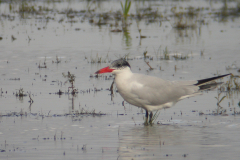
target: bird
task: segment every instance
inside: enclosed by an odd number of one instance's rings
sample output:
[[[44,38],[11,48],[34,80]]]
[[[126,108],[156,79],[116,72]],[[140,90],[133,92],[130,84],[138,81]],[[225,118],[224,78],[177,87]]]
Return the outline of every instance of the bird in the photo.
[[[112,73],[115,77],[114,81],[116,85],[118,91],[124,100],[129,103],[135,106],[142,108],[146,111],[145,118],[145,124],[152,122],[153,114],[152,112],[165,108],[169,108],[176,104],[179,101],[186,98],[195,96],[201,94],[201,91],[206,90],[214,89],[218,85],[223,83],[213,81],[232,74],[227,74],[200,80],[177,81],[173,81],[165,80],[160,78],[142,74],[134,73],[131,70],[131,66],[123,57],[112,62],[110,65],[95,72],[95,74]]]

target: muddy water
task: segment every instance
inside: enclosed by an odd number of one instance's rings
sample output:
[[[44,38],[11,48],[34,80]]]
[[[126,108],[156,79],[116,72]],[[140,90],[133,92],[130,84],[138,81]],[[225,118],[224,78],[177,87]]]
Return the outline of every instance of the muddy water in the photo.
[[[35,2],[30,1],[27,6],[34,6],[38,12],[18,12],[22,4],[14,3],[1,3],[0,52],[0,87],[2,91],[0,98],[0,159],[7,159],[161,159],[239,159],[238,152],[239,144],[239,93],[234,83],[230,85],[231,91],[220,93],[219,88],[199,96],[181,101],[175,106],[161,112],[154,126],[143,126],[144,111],[127,103],[122,104],[123,100],[114,87],[114,96],[111,97],[109,88],[113,81],[113,77],[108,74],[97,78],[93,76],[95,71],[108,65],[111,61],[128,54],[133,72],[155,76],[170,80],[188,80],[205,78],[220,74],[232,73],[239,76],[239,38],[240,20],[238,16],[232,14],[224,16],[224,2],[201,2],[197,1],[183,2],[158,2],[153,1],[141,2],[133,2],[130,13],[134,15],[137,9],[151,8],[153,12],[157,12],[163,15],[153,20],[151,16],[138,21],[134,16],[128,19],[127,32],[111,32],[112,29],[122,29],[121,22],[114,19],[107,20],[107,25],[97,25],[99,18],[99,13],[107,13],[113,17],[111,13],[116,12],[121,9],[120,3],[116,1],[90,2],[90,4],[84,1],[56,2]],[[197,25],[192,28],[176,29],[174,25],[178,22],[171,10],[175,7],[181,11],[181,7],[189,7],[189,5],[194,8],[201,7],[205,8],[192,19],[188,19],[185,23]],[[76,76],[74,85],[78,92],[75,96],[65,93],[61,95],[55,94],[60,91],[67,92],[70,86],[61,74],[69,71]],[[34,102],[30,104],[28,95],[21,98],[15,96],[20,88],[23,88],[25,94],[30,94]],[[149,57],[146,59],[154,70],[150,70],[144,61],[143,54],[146,50]],[[236,7],[236,2],[232,2],[227,5],[229,9],[227,13],[231,14],[231,7]],[[217,96],[220,100],[223,96],[227,97],[217,106]],[[176,60],[173,55],[183,56],[184,58]],[[141,35],[147,37],[141,39],[137,28],[141,29]],[[164,59],[164,53],[168,53],[170,59]],[[97,58],[101,58],[101,63],[93,63]],[[91,12],[83,12],[89,5]],[[46,7],[40,13],[39,6]],[[220,81],[226,82],[231,79],[226,78]],[[93,112],[102,114],[93,116]],[[121,24],[115,27],[116,21]],[[68,10],[78,10],[74,13]],[[227,85],[223,85],[225,91]],[[89,114],[78,114],[82,112]],[[90,23],[93,19],[94,23]]]

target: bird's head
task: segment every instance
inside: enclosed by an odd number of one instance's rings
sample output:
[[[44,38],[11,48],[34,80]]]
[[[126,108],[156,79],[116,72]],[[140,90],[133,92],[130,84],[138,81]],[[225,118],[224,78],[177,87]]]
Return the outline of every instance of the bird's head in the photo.
[[[121,58],[121,59],[116,60],[112,62],[109,66],[101,69],[96,72],[95,73],[95,74],[110,73],[115,74],[123,72],[127,70],[131,70],[129,69],[131,68],[129,64],[125,59]]]

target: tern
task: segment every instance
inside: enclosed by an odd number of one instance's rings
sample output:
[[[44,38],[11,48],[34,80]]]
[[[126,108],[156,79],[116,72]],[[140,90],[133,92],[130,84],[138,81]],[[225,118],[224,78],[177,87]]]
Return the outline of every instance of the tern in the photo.
[[[217,83],[214,80],[230,75],[232,73],[210,78],[198,80],[180,81],[170,81],[155,77],[141,74],[133,73],[131,70],[130,64],[124,59],[122,58],[112,62],[109,66],[99,70],[94,74],[111,73],[115,76],[115,83],[118,91],[125,101],[135,106],[143,108],[146,111],[145,118],[146,116],[145,123],[147,123],[149,117],[149,122],[152,122],[152,118],[153,116],[152,112],[158,110],[171,107],[179,101],[183,99],[201,94],[201,91],[215,88],[217,85],[222,84],[221,82]]]

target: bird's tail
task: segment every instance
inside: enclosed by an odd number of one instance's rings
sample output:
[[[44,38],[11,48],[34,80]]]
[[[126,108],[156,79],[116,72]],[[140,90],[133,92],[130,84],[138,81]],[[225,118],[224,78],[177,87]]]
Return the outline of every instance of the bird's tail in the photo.
[[[232,73],[223,75],[210,78],[199,80],[198,79],[198,83],[194,84],[194,85],[198,86],[200,91],[202,90],[213,89],[217,87],[219,85],[223,83],[224,82],[213,82],[213,81],[218,79],[221,78],[225,77],[229,75],[233,75],[231,74]]]

